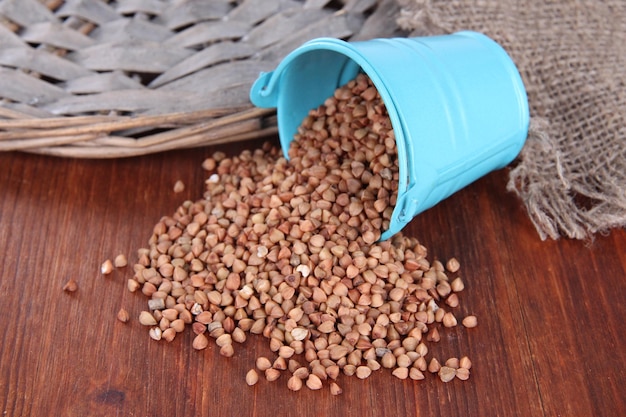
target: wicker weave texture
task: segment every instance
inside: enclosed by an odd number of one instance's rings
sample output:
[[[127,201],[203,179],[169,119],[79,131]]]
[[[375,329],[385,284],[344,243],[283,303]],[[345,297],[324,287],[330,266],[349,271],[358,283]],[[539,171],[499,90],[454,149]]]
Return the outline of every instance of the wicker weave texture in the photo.
[[[399,33],[394,19],[399,8],[394,0],[352,0],[340,1],[302,0],[117,0],[0,0],[0,150],[18,150],[72,157],[107,158],[138,155],[179,148],[221,143],[268,135],[276,132],[275,115],[270,111],[253,108],[248,99],[249,88],[261,71],[272,70],[286,54],[307,40],[323,36],[352,40],[391,36]]]

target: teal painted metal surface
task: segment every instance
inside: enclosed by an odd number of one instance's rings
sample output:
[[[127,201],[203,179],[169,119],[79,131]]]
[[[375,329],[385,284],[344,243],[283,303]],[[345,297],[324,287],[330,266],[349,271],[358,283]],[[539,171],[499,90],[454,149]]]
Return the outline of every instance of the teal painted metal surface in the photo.
[[[388,230],[383,233],[382,239],[387,239],[399,231],[415,216],[486,174],[509,164],[519,153],[527,137],[529,121],[529,112],[526,92],[517,68],[502,47],[486,36],[475,32],[466,31],[447,35],[429,37],[380,39],[351,43],[331,38],[319,38],[306,43],[289,54],[273,72],[261,74],[250,90],[250,100],[258,107],[276,108],[280,141],[285,156],[300,124],[310,110],[318,107],[338,88],[363,71],[370,77],[382,97],[390,117],[396,139],[400,175],[397,201]]]

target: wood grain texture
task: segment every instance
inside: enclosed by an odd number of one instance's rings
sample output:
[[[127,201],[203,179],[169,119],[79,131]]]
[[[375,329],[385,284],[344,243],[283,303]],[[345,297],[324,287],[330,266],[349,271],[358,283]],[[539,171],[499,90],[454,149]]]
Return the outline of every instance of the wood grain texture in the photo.
[[[130,266],[104,277],[98,272],[102,261],[124,252],[133,263],[136,249],[146,245],[154,224],[164,215],[170,215],[184,200],[200,198],[205,177],[200,165],[216,148],[235,155],[242,149],[260,146],[258,141],[220,147],[176,151],[120,160],[76,160],[17,153],[0,153],[0,334],[0,411],[3,416],[314,416],[332,415],[351,416],[617,416],[626,414],[626,349],[626,231],[617,229],[588,243],[566,240],[541,242],[517,198],[505,191],[506,170],[494,172],[416,218],[406,229],[429,249],[429,259],[459,258],[466,285],[458,312],[478,315],[478,328],[445,330],[439,344],[430,344],[433,355],[441,359],[468,354],[473,363],[471,379],[445,384],[431,375],[419,382],[397,380],[387,371],[377,371],[368,380],[339,376],[343,394],[333,398],[328,390],[291,392],[286,389],[286,373],[275,383],[261,382],[249,388],[243,379],[257,356],[272,354],[264,337],[250,337],[229,360],[221,357],[213,343],[204,351],[193,351],[190,330],[170,343],[152,341],[136,319],[148,300],[142,295],[127,292],[124,281],[133,273]],[[125,325],[114,318],[122,305],[131,313],[131,321]],[[74,293],[64,293],[62,286],[73,277],[80,288]],[[187,184],[184,192],[175,195],[172,188],[177,179]]]

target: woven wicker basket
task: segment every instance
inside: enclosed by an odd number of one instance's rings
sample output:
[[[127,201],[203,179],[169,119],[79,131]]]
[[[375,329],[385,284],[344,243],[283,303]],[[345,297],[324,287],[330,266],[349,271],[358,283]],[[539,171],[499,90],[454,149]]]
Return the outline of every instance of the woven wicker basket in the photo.
[[[117,0],[0,0],[0,151],[16,150],[76,158],[115,158],[229,142],[276,134],[275,113],[253,107],[248,98],[249,88],[260,72],[273,69],[286,54],[307,40],[323,36],[353,40],[400,35],[394,20],[398,7],[395,0],[347,0],[343,1],[305,0]]]

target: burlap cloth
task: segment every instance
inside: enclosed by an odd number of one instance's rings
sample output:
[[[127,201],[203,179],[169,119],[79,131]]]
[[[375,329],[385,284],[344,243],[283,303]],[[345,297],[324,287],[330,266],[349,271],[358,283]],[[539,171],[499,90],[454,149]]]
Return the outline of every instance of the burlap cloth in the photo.
[[[510,173],[508,189],[520,195],[542,239],[566,236],[571,238],[586,239],[599,232],[626,225],[626,1],[622,0],[397,0],[402,8],[398,24],[416,36],[447,33],[468,29],[484,33],[498,42],[507,50],[519,69],[528,93],[531,116],[531,127],[527,142]]]

